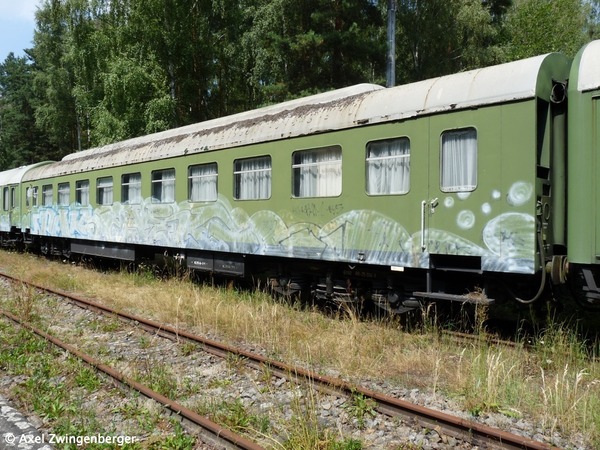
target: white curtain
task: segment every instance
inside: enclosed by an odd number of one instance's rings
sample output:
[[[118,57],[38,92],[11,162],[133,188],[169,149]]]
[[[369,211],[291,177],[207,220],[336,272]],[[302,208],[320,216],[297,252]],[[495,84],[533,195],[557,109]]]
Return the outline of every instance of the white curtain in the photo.
[[[33,188],[31,187],[27,187],[26,190],[26,207],[30,207],[32,205],[33,197]]]
[[[410,142],[408,138],[402,138],[398,139],[370,142],[367,147],[368,152],[367,159],[367,194],[374,195],[404,194],[409,191],[410,185]]]
[[[189,167],[189,200],[193,202],[210,201],[217,201],[217,164],[215,163],[208,164]]]
[[[141,173],[133,173],[129,174],[123,175],[122,182],[122,202],[129,204],[137,204],[141,203],[142,198],[141,191]]]
[[[60,183],[58,186],[58,204],[62,206],[68,206],[70,202],[70,187],[68,183]]]
[[[103,205],[111,205],[113,202],[113,182],[112,177],[107,177],[103,178],[99,178],[97,181],[97,197],[98,204]]]
[[[43,205],[46,206],[51,206],[52,204],[53,196],[53,192],[52,185],[44,185],[42,189]]]
[[[441,164],[441,190],[447,192],[465,192],[472,191],[476,188],[477,182],[477,135],[475,129],[460,130],[447,132],[442,135]]]
[[[76,200],[79,205],[84,206],[89,206],[89,180],[76,181]]]
[[[271,156],[238,160],[235,163],[236,198],[240,200],[257,199],[267,199],[271,197]]]
[[[163,175],[163,192],[164,196],[163,201],[166,202],[175,202],[175,169],[166,171]]]
[[[153,200],[163,203],[175,202],[175,169],[169,169],[167,170],[157,171],[152,173],[153,196]]]
[[[328,147],[321,149],[295,152],[293,157],[294,159],[293,169],[294,177],[294,196],[299,197],[316,197],[337,196],[341,194],[342,184],[342,172],[341,147]]]

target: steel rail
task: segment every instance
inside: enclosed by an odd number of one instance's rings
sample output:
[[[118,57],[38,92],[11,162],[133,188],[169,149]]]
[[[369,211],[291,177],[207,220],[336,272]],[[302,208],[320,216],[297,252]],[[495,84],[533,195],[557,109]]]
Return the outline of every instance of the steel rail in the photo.
[[[257,368],[267,366],[276,376],[293,378],[299,381],[306,381],[317,384],[328,392],[335,392],[348,396],[360,394],[375,401],[377,410],[386,415],[400,417],[410,423],[415,423],[485,448],[517,450],[560,450],[554,446],[468,420],[392,397],[350,383],[341,379],[317,374],[316,372],[270,359],[261,355],[241,349],[140,317],[127,313],[117,311],[93,301],[71,293],[22,280],[0,271],[0,275],[18,282],[25,283],[43,291],[71,299],[82,307],[91,309],[134,322],[145,329],[170,339],[183,339],[200,345],[208,352],[223,357],[229,354],[237,355],[247,359],[248,365]]]
[[[187,408],[179,403],[122,374],[122,373],[84,353],[72,346],[36,328],[30,324],[21,320],[10,312],[0,310],[0,314],[6,317],[26,329],[68,352],[109,377],[155,401],[173,413],[181,417],[184,422],[195,429],[204,442],[230,449],[264,450],[263,447],[219,425]]]
[[[482,336],[466,333],[448,330],[442,330],[441,335],[457,341],[461,341],[467,343],[478,344],[482,343],[491,344],[498,346],[513,348],[527,348],[528,346],[526,343],[516,342],[500,339],[488,335]]]

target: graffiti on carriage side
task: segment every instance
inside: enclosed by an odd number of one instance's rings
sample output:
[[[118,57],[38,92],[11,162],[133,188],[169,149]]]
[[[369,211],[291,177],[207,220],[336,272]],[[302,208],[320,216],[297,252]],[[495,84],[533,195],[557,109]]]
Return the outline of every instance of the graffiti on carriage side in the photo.
[[[216,202],[200,205],[187,202],[166,204],[157,204],[147,200],[138,205],[115,204],[94,209],[90,207],[40,207],[30,216],[32,232],[51,236],[225,252],[319,259],[343,262],[426,268],[429,264],[429,254],[467,255],[481,257],[483,270],[533,273],[535,254],[535,217],[524,213],[504,212],[495,216],[486,208],[487,221],[481,225],[481,240],[477,243],[439,227],[424,229],[427,252],[421,250],[421,230],[409,232],[401,222],[376,211],[366,209],[346,211],[323,224],[306,221],[290,220],[290,212],[282,213],[286,219],[271,210],[262,210],[250,215],[240,208],[233,207],[226,198],[220,197]],[[475,213],[467,214],[462,209],[456,212],[459,229],[474,228]],[[519,195],[513,195],[512,200],[521,202],[528,189],[522,189]],[[455,208],[457,202],[445,200],[443,204],[448,208]]]

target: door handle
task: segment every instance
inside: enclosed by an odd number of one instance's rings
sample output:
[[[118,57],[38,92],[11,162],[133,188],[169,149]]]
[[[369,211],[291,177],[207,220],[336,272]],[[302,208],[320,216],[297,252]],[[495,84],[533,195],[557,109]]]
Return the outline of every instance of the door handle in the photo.
[[[430,211],[433,214],[435,211],[435,209],[439,204],[438,198],[436,198],[429,201]]]
[[[435,212],[435,208],[439,205],[439,198],[435,198],[428,201],[423,200],[421,203],[421,250],[424,252],[427,248],[425,244],[425,234],[426,220],[427,210],[429,207],[429,213],[432,214]]]

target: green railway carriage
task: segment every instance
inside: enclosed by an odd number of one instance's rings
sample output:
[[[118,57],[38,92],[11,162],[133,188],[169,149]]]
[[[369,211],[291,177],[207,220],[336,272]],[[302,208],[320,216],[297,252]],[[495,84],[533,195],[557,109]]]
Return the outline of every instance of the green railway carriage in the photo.
[[[24,203],[25,199],[21,192],[21,182],[24,175],[33,168],[48,163],[48,162],[19,167],[5,171],[0,173],[0,238],[4,242],[9,243],[13,243],[21,239],[22,220],[23,218],[22,211],[25,211],[27,207]]]
[[[600,41],[594,41],[582,48],[573,62],[569,80],[569,117],[568,121],[569,131],[568,181],[568,257],[570,278],[583,288],[584,302],[588,305],[600,305],[600,123]]]
[[[565,158],[565,122],[564,83],[569,74],[570,62],[559,54],[550,54],[502,65],[476,70],[389,89],[373,85],[361,85],[68,155],[62,161],[33,168],[22,176],[22,196],[30,199],[21,216],[27,239],[49,252],[73,252],[131,260],[156,252],[177,256],[193,269],[239,275],[267,271],[278,288],[295,290],[310,284],[320,297],[352,298],[365,295],[396,300],[417,295],[457,299],[491,272],[530,279],[544,272],[546,261],[565,246],[564,214],[554,212],[564,206],[565,183],[555,162]],[[468,274],[470,286],[457,274]]]

